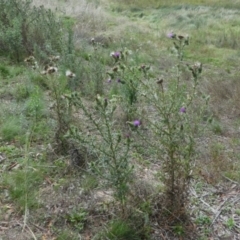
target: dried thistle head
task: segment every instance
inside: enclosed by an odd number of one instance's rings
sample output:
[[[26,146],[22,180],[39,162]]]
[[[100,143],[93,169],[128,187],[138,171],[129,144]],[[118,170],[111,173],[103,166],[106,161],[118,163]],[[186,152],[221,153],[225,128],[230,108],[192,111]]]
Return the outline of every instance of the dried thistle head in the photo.
[[[50,67],[47,69],[47,73],[50,74],[58,72],[58,68],[56,67]]]
[[[43,75],[45,75],[50,74],[48,75],[55,73],[59,72],[58,71],[58,68],[56,67],[49,67],[40,73]]]
[[[72,72],[69,70],[67,70],[65,75],[67,76],[65,77],[72,78],[76,77],[76,74]]]
[[[51,56],[50,55],[49,60],[54,62],[59,61],[60,57],[61,56],[56,55],[58,56]]]
[[[35,57],[31,55],[31,56],[28,57],[24,59],[24,62],[29,63],[33,63],[35,61]]]
[[[156,83],[161,85],[163,83],[163,79],[162,78],[158,78],[160,79],[157,79]]]

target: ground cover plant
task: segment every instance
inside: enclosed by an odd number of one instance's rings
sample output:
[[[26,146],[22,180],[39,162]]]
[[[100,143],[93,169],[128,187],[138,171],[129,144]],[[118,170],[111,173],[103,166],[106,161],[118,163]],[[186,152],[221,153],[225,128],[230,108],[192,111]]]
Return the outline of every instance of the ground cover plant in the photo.
[[[238,239],[240,234],[239,175],[239,75],[238,71],[239,51],[239,3],[226,1],[154,1],[117,1],[113,0],[87,1],[60,1],[2,0],[0,4],[2,10],[0,14],[0,101],[0,179],[0,238],[8,239],[152,239]]]

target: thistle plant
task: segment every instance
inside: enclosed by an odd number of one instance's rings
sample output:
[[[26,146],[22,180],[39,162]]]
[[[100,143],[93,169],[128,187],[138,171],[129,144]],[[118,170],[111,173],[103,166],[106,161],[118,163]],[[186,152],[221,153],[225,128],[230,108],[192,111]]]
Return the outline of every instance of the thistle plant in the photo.
[[[104,93],[104,89],[103,80],[105,75],[106,69],[106,63],[108,59],[106,55],[104,53],[105,49],[101,47],[102,46],[96,44],[92,46],[86,45],[83,52],[81,49],[81,59],[80,57],[78,64],[71,70],[75,70],[76,73],[78,77],[78,82],[80,82],[80,90],[83,96],[94,98],[97,94],[103,95],[102,94]]]
[[[179,66],[183,67],[183,55],[182,51],[185,43],[183,39],[174,35],[174,46],[178,46],[179,53],[178,54],[179,62],[177,68],[177,76],[167,81],[159,78],[155,83],[149,77],[141,82],[142,94],[147,105],[150,106],[153,113],[147,117],[145,124],[149,130],[148,137],[139,130],[138,132],[142,138],[146,141],[148,147],[153,149],[156,158],[162,166],[162,180],[165,185],[165,192],[164,190],[165,201],[164,208],[178,219],[185,216],[185,211],[188,201],[188,191],[195,154],[195,139],[197,126],[201,124],[201,118],[203,111],[206,107],[206,103],[203,103],[197,110],[192,108],[194,108],[197,96],[197,88],[199,81],[199,77],[202,70],[202,64],[197,63],[192,66],[188,65],[188,69],[192,72],[192,83],[186,82],[180,78]],[[145,71],[143,76],[147,77],[148,75]]]
[[[128,58],[130,51],[126,49],[124,51],[118,52],[113,52],[109,55],[113,58],[114,64],[111,70],[107,72],[109,77],[108,82],[116,85],[113,88],[111,93],[119,95],[121,99],[121,104],[126,116],[126,121],[131,120],[135,113],[137,109],[136,105],[138,97],[138,87],[141,76],[141,74],[138,67],[129,65]]]
[[[48,86],[50,90],[50,95],[52,102],[52,107],[54,116],[53,116],[56,122],[56,129],[54,139],[55,137],[56,147],[56,152],[63,154],[67,153],[69,149],[69,145],[66,138],[65,139],[65,135],[69,129],[72,117],[71,108],[70,104],[69,103],[65,97],[65,95],[67,92],[67,87],[68,81],[66,77],[64,76],[59,76],[55,73],[50,74],[46,75],[47,81]]]
[[[117,100],[113,98],[109,100],[98,95],[97,94],[95,110],[86,105],[78,93],[73,93],[68,96],[68,98],[72,105],[82,110],[84,114],[86,124],[87,125],[81,128],[76,126],[71,127],[68,137],[91,150],[98,159],[90,164],[92,170],[96,174],[104,181],[106,185],[113,188],[115,197],[121,204],[123,212],[128,192],[128,187],[133,167],[130,163],[130,148],[131,142],[129,136],[124,136],[120,131],[116,130],[116,123],[114,120],[114,113],[116,109]],[[82,129],[91,129],[91,133],[87,133]]]
[[[178,35],[172,32],[171,32],[167,34],[167,37],[173,40],[174,48],[176,50],[178,59],[181,61],[183,60],[184,55],[183,55],[185,46],[189,45],[189,37],[187,34],[186,36],[182,35]]]

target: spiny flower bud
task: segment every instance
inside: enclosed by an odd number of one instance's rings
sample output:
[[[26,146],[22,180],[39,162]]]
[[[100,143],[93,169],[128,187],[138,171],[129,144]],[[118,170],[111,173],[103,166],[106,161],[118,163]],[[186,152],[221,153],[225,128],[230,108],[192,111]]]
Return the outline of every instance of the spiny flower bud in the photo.
[[[202,63],[199,62],[195,62],[193,66],[196,70],[197,69],[200,74],[202,71]]]
[[[179,40],[183,40],[185,37],[182,35],[177,35],[177,39]]]
[[[117,72],[118,71],[118,67],[116,66],[113,68],[112,69],[113,72]]]
[[[58,69],[57,67],[49,67],[47,70],[48,75],[49,74],[55,73],[59,70]]]
[[[155,82],[158,84],[162,84],[163,83],[163,79],[161,79],[163,78],[159,79]]]

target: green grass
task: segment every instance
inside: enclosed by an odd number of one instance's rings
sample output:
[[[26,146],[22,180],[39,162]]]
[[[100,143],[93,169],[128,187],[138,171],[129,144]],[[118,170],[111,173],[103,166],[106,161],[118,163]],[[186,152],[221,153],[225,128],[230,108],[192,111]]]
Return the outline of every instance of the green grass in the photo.
[[[24,168],[23,162],[20,158],[19,160],[20,168],[9,174],[4,174],[2,181],[4,185],[6,185],[8,190],[9,196],[9,197],[17,206],[21,211],[24,211],[26,204],[27,204],[28,209],[33,209],[39,207],[38,194],[38,188],[43,179],[43,173],[41,169],[34,168],[31,166],[25,166],[25,170],[20,169],[23,167]]]
[[[6,141],[10,141],[20,137],[24,132],[22,128],[22,123],[21,119],[18,118],[20,117],[8,117],[5,121],[1,126],[1,135],[2,139]]]
[[[100,240],[106,239],[113,240],[126,239],[139,240],[141,239],[130,225],[126,222],[122,220],[115,220],[111,222],[110,222],[105,233],[104,233],[95,239]]]

